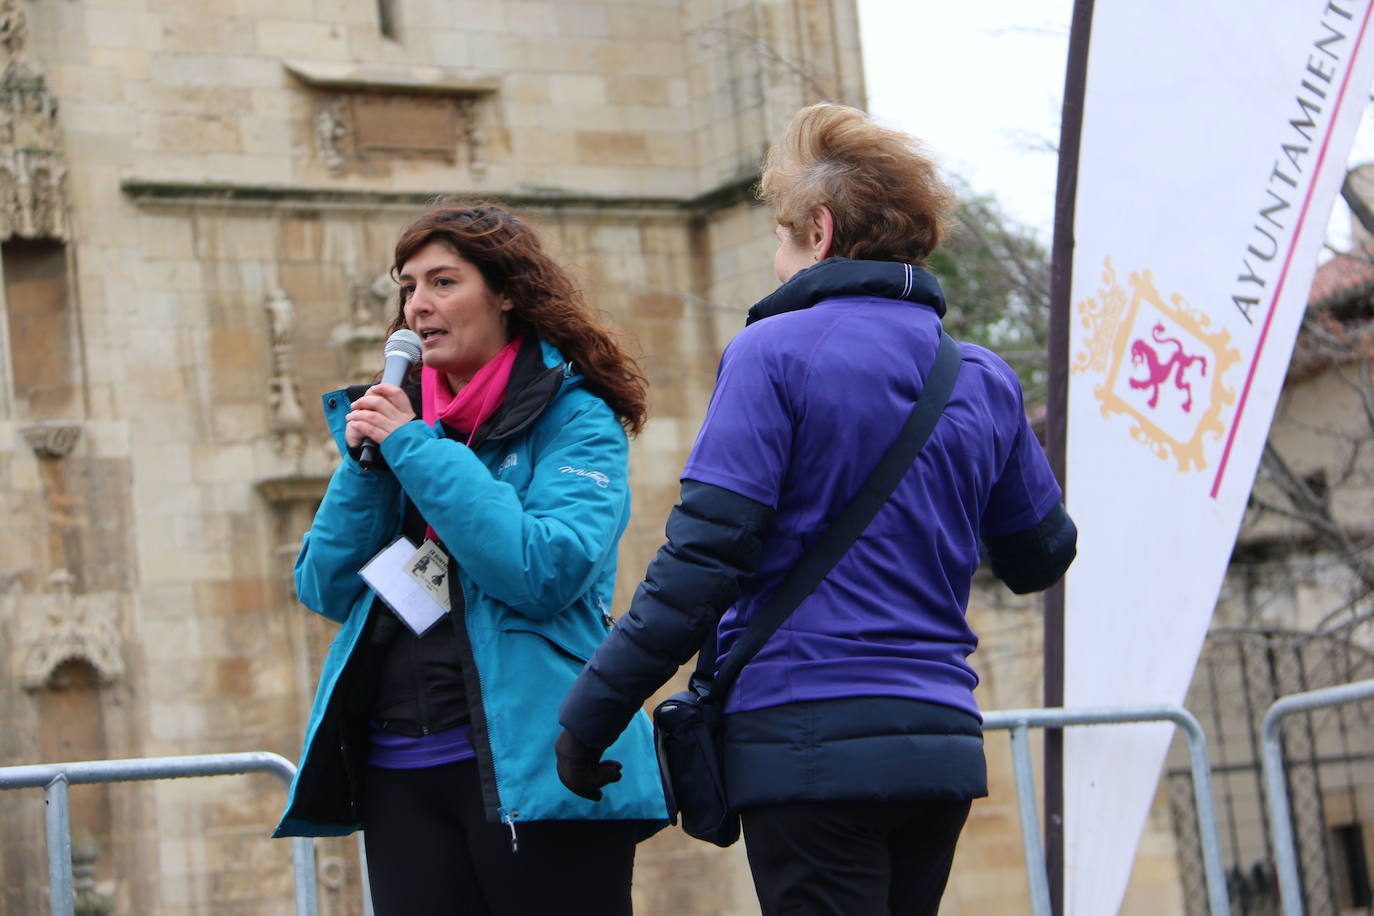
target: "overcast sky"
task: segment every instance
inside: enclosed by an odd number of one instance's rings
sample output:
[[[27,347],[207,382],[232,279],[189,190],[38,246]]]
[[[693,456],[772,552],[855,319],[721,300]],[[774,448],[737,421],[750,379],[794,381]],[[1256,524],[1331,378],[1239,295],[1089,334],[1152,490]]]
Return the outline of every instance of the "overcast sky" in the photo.
[[[1051,148],[1057,141],[1072,0],[981,0],[977,3],[940,0],[858,0],[870,112],[884,123],[920,138],[935,154],[946,171],[963,179],[975,191],[994,194],[1012,216],[1041,230],[1047,241],[1052,225],[1056,158]]]
[[[1048,244],[1052,227],[1057,161],[1049,147],[1057,144],[1072,0],[982,0],[976,3],[945,0],[858,0],[870,113],[884,123],[920,138],[933,151],[947,172],[964,180],[974,191],[993,194],[1012,217],[1037,229]],[[1351,155],[1352,164],[1374,160],[1374,120],[1368,109]],[[1348,211],[1338,202],[1329,233],[1333,244],[1343,244],[1348,235]]]

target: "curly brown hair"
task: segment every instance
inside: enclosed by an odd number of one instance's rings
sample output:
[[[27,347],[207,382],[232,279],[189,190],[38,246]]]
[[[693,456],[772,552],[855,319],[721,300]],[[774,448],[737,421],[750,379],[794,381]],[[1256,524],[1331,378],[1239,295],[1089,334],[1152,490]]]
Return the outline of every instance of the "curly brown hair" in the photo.
[[[396,246],[391,274],[396,279],[402,266],[431,241],[440,241],[476,267],[490,289],[512,303],[509,328],[512,337],[530,332],[558,348],[586,380],[589,389],[607,402],[631,437],[640,433],[647,418],[647,380],[634,357],[627,353],[614,333],[597,321],[571,277],[544,249],[536,232],[527,222],[496,203],[455,198],[439,198],[403,232]],[[405,327],[405,293],[399,292],[397,311],[387,333]]]
[[[812,209],[825,205],[835,218],[832,254],[851,259],[896,260],[922,265],[949,227],[957,199],[914,137],[880,126],[860,110],[840,104],[818,103],[799,110],[781,139],[767,153],[759,196],[775,208],[776,219],[798,242],[804,238]]]

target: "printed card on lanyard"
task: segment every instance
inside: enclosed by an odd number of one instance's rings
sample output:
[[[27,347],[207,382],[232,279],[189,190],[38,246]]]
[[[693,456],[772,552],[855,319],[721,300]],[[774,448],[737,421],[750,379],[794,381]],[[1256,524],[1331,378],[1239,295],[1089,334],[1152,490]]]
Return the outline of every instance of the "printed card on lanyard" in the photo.
[[[360,571],[360,575],[385,603],[417,636],[421,635],[450,610],[448,575],[449,571],[448,556],[431,540],[426,540],[418,550],[407,538],[401,537],[373,557]]]

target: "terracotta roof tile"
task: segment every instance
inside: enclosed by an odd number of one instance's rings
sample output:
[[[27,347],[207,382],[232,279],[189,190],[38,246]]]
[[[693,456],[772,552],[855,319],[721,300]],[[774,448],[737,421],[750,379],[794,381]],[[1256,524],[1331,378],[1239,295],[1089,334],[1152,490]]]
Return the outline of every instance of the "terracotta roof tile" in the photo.
[[[1337,255],[1318,267],[1314,277],[1308,304],[1317,307],[1333,304],[1332,300],[1340,300],[1359,291],[1374,288],[1374,249],[1366,248],[1364,256]]]

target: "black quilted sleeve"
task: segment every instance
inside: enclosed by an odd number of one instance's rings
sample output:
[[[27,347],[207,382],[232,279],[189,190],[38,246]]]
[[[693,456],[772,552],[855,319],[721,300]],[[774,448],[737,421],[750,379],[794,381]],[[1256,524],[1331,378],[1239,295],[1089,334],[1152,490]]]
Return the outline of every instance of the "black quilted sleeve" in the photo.
[[[754,573],[759,563],[761,539],[774,517],[772,508],[719,487],[690,480],[682,482],[681,501],[672,511],[666,525],[667,540],[653,560],[628,609],[581,672],[560,709],[560,723],[586,746],[600,750],[612,744],[642,704],[698,651],[710,627],[715,626],[722,612],[738,599],[741,582]]]

